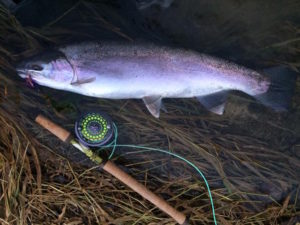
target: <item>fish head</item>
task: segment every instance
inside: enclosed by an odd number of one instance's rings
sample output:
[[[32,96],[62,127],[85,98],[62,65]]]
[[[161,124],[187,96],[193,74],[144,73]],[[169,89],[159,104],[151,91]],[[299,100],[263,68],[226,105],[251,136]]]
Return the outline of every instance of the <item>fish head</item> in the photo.
[[[30,78],[34,82],[41,85],[51,87],[57,88],[61,87],[62,88],[71,83],[74,77],[74,70],[71,64],[64,55],[64,54],[59,51],[48,51],[48,52],[34,56],[25,60],[24,60],[17,65],[16,70],[20,77],[26,79]]]

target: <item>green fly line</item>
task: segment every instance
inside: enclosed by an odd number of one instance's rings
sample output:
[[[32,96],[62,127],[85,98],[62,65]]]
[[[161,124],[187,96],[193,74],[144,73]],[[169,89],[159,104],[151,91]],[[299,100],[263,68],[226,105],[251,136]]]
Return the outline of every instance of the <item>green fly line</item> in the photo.
[[[210,188],[207,180],[204,175],[198,167],[193,163],[187,159],[175,153],[165,150],[162,149],[149,147],[136,145],[124,144],[117,144],[118,135],[118,131],[117,127],[114,122],[113,124],[114,132],[115,136],[113,141],[109,144],[105,146],[101,146],[99,150],[101,151],[107,148],[112,148],[111,152],[108,158],[110,160],[113,156],[117,147],[124,147],[143,150],[135,153],[154,152],[154,151],[167,154],[177,158],[183,161],[188,164],[197,171],[204,181],[207,189],[211,205],[214,224],[217,225],[217,223],[215,211],[214,204]]]

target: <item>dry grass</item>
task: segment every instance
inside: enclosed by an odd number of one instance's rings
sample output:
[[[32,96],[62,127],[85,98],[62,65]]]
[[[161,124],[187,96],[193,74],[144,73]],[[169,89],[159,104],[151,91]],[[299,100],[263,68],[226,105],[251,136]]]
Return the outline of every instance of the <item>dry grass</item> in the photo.
[[[265,109],[259,112],[252,109],[255,102],[235,97],[229,102],[226,115],[222,117],[211,115],[201,109],[195,100],[169,100],[166,104],[169,113],[163,113],[160,120],[152,119],[140,101],[114,101],[80,97],[74,100],[72,94],[58,92],[54,90],[44,89],[39,91],[29,89],[15,77],[11,64],[18,58],[33,54],[42,48],[40,41],[52,44],[62,43],[67,40],[66,35],[72,34],[70,29],[52,26],[62,19],[64,15],[43,29],[23,28],[15,18],[0,8],[0,34],[5,33],[9,39],[0,39],[0,108],[0,218],[2,224],[175,224],[172,220],[130,190],[112,177],[99,171],[98,167],[88,162],[85,157],[69,146],[64,145],[34,123],[30,117],[30,112],[39,109],[47,116],[71,130],[78,114],[77,107],[82,111],[87,109],[100,107],[110,115],[120,128],[119,144],[141,144],[153,147],[167,148],[184,156],[195,163],[207,177],[212,190],[219,224],[294,224],[299,221],[300,214],[299,195],[300,172],[299,139],[299,100],[300,85],[298,80],[293,112],[282,117]],[[211,224],[212,220],[210,204],[203,181],[184,163],[169,157],[155,153],[139,154],[131,149],[118,149],[116,162],[152,190],[162,196],[178,209],[189,215],[192,224]],[[295,56],[300,48],[296,39],[281,41],[273,47],[280,47],[281,52]],[[90,9],[95,21],[101,22],[101,26],[127,38],[119,29],[105,21],[96,11]],[[297,28],[289,28],[291,32],[300,33]],[[245,111],[234,114],[237,108]],[[296,66],[298,58],[290,63]]]

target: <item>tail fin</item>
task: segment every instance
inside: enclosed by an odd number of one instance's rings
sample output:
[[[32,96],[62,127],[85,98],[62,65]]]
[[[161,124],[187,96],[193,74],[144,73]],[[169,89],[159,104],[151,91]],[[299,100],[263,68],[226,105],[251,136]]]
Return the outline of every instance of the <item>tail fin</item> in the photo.
[[[279,67],[274,67],[264,70],[264,72],[270,79],[271,83],[269,89],[266,93],[254,96],[256,98],[265,105],[270,107],[277,111],[283,111],[287,110],[290,106],[292,97],[294,92],[295,83],[297,76],[297,72],[292,70],[287,67],[281,66],[277,66]]]

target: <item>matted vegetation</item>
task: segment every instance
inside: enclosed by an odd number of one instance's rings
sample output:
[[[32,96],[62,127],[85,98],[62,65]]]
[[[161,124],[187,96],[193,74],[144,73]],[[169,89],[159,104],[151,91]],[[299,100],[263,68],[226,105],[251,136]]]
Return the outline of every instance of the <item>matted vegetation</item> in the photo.
[[[167,113],[162,113],[160,120],[151,117],[141,102],[136,100],[102,100],[80,96],[73,100],[75,95],[46,88],[30,89],[18,78],[13,69],[15,61],[40,51],[45,46],[67,43],[71,37],[80,34],[67,27],[55,26],[57,22],[76,9],[76,5],[63,15],[43,28],[22,27],[13,15],[0,7],[0,176],[0,219],[2,224],[175,224],[175,222],[132,191],[88,161],[85,157],[75,149],[59,142],[57,139],[34,123],[30,113],[39,111],[72,132],[75,120],[81,111],[99,107],[113,118],[119,129],[119,143],[140,145],[169,149],[187,158],[197,165],[206,176],[211,187],[219,224],[294,224],[300,221],[299,185],[300,177],[300,124],[300,83],[298,78],[292,111],[285,114],[277,114],[250,99],[233,95],[228,102],[225,115],[221,117],[210,114],[201,107],[196,100],[166,100]],[[138,153],[135,149],[117,149],[115,160],[118,165],[190,217],[191,224],[212,224],[212,217],[210,204],[203,180],[186,164],[168,156],[155,153]],[[299,64],[299,28],[295,25],[288,25],[290,39],[274,43],[273,50],[294,60],[284,62],[294,68]],[[97,4],[93,1],[82,1],[80,4],[90,10],[83,17],[90,13],[93,21],[99,23],[96,30],[101,28],[129,40],[133,39],[111,24],[97,13]]]

